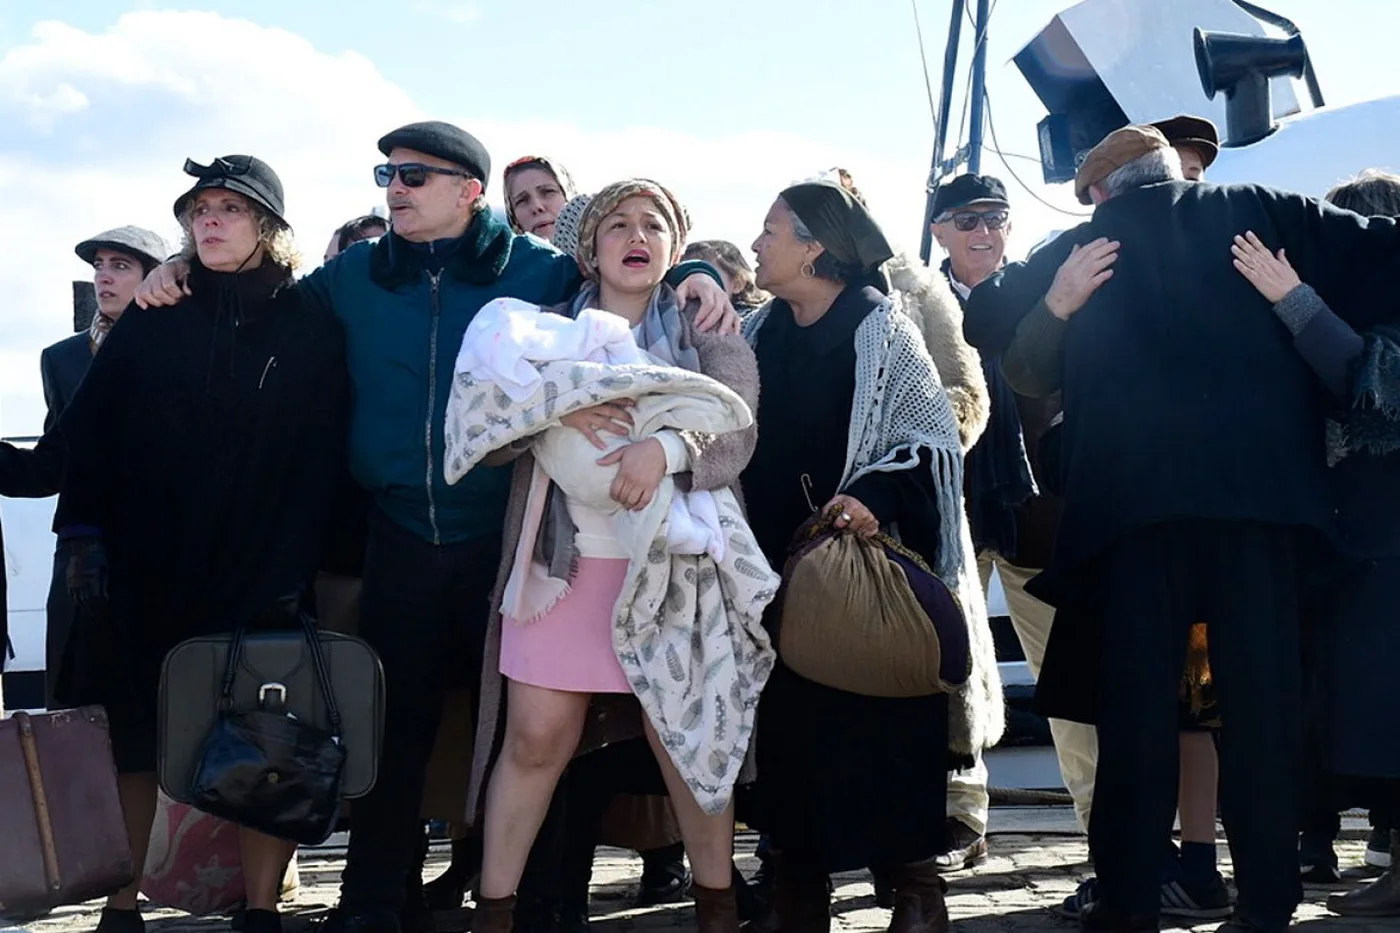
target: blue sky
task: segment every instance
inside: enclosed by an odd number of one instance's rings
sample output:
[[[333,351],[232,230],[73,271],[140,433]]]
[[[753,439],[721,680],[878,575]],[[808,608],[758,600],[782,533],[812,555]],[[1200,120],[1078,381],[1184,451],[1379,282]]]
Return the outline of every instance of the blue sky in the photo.
[[[528,151],[557,155],[590,190],[626,174],[644,173],[671,183],[693,213],[696,237],[725,236],[748,248],[772,197],[784,184],[839,163],[851,169],[892,237],[916,247],[933,130],[909,0],[598,0],[482,0],[146,2],[111,0],[0,1],[0,205],[25,236],[0,253],[0,286],[11,300],[0,318],[0,434],[29,433],[43,418],[37,378],[38,351],[67,333],[69,281],[89,274],[72,254],[73,243],[103,228],[133,222],[176,236],[168,205],[183,188],[182,159],[251,150],[274,164],[287,186],[289,213],[307,256],[318,257],[334,225],[381,202],[369,176],[378,135],[407,120],[434,117],[456,121],[484,139],[498,166]],[[1393,61],[1400,6],[1395,0],[1266,0],[1302,26],[1330,105],[1400,92]],[[1036,155],[1035,126],[1044,111],[1009,60],[1069,0],[997,0],[989,44],[989,84],[998,138],[1007,152]],[[988,152],[982,169],[1006,177],[1017,216],[1012,251],[1021,254],[1047,231],[1075,221],[1031,199]],[[948,17],[947,0],[916,0],[936,87]],[[1012,159],[1016,173],[1052,206],[1079,212],[1065,186],[1044,187],[1034,162]],[[1161,0],[1096,0],[1104,4],[1156,4]]]

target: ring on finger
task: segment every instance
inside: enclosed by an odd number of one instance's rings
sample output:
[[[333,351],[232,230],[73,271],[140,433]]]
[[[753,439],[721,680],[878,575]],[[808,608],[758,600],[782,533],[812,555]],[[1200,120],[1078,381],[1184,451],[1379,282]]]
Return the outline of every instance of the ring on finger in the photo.
[[[839,517],[839,520],[845,523],[850,523],[853,519],[849,512],[843,511]]]

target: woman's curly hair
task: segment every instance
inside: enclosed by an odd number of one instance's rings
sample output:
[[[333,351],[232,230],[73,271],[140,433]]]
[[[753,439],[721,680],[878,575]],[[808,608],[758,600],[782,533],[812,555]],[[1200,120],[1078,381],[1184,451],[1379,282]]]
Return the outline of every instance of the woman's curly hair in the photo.
[[[302,257],[296,245],[291,227],[275,217],[259,204],[240,194],[251,212],[258,227],[258,238],[267,259],[277,265],[294,272],[302,265]],[[183,234],[180,256],[188,260],[197,256],[197,250],[192,228],[195,199],[191,199],[189,205],[179,219]]]

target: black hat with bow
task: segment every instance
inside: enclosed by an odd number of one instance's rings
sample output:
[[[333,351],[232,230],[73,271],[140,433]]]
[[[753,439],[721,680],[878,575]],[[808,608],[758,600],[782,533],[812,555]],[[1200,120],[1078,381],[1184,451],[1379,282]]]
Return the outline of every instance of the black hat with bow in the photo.
[[[284,216],[283,188],[279,178],[269,165],[258,158],[246,155],[226,155],[216,159],[208,165],[202,165],[187,158],[183,171],[197,179],[193,187],[179,197],[174,204],[174,212],[177,218],[182,218],[194,197],[202,190],[220,188],[238,193],[255,202],[283,224],[289,226]]]

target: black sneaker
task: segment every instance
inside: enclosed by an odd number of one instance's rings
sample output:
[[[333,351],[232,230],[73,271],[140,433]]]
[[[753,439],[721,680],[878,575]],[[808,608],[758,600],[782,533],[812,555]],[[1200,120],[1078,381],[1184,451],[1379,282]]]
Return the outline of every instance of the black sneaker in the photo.
[[[1162,884],[1161,915],[1196,920],[1222,920],[1230,917],[1233,911],[1233,901],[1222,875],[1215,871],[1211,877],[1202,879],[1182,876]]]
[[[1237,913],[1230,917],[1227,921],[1217,928],[1216,933],[1283,933],[1287,926],[1280,928],[1276,931],[1255,924],[1241,915]]]
[[[1084,914],[1089,912],[1097,902],[1097,877],[1089,877],[1080,883],[1074,894],[1068,895],[1061,904],[1054,908],[1054,912],[1067,919],[1078,919]]]
[[[396,918],[350,912],[338,907],[331,910],[314,933],[401,933],[400,924]]]
[[[101,912],[99,922],[96,928],[96,933],[145,933],[144,921],[139,910],[121,910],[104,907]]]
[[[242,929],[243,933],[282,933],[281,915],[276,911],[256,909],[248,909],[244,914]]]
[[[1300,847],[1299,856],[1301,878],[1304,884],[1321,885],[1339,884],[1341,880],[1338,859],[1331,842],[1323,842],[1316,840],[1309,840],[1305,837]]]
[[[1101,931],[1105,933],[1155,933],[1160,930],[1159,918],[1124,914],[1106,909],[1101,901],[1081,912],[1078,917],[1081,929],[1087,931]]]
[[[1373,829],[1369,837],[1364,858],[1365,865],[1382,870],[1392,868],[1391,835],[1388,830]]]
[[[691,875],[685,864],[683,847],[667,847],[667,849],[643,854],[644,868],[635,907],[643,908],[676,902],[685,897],[691,883]]]

